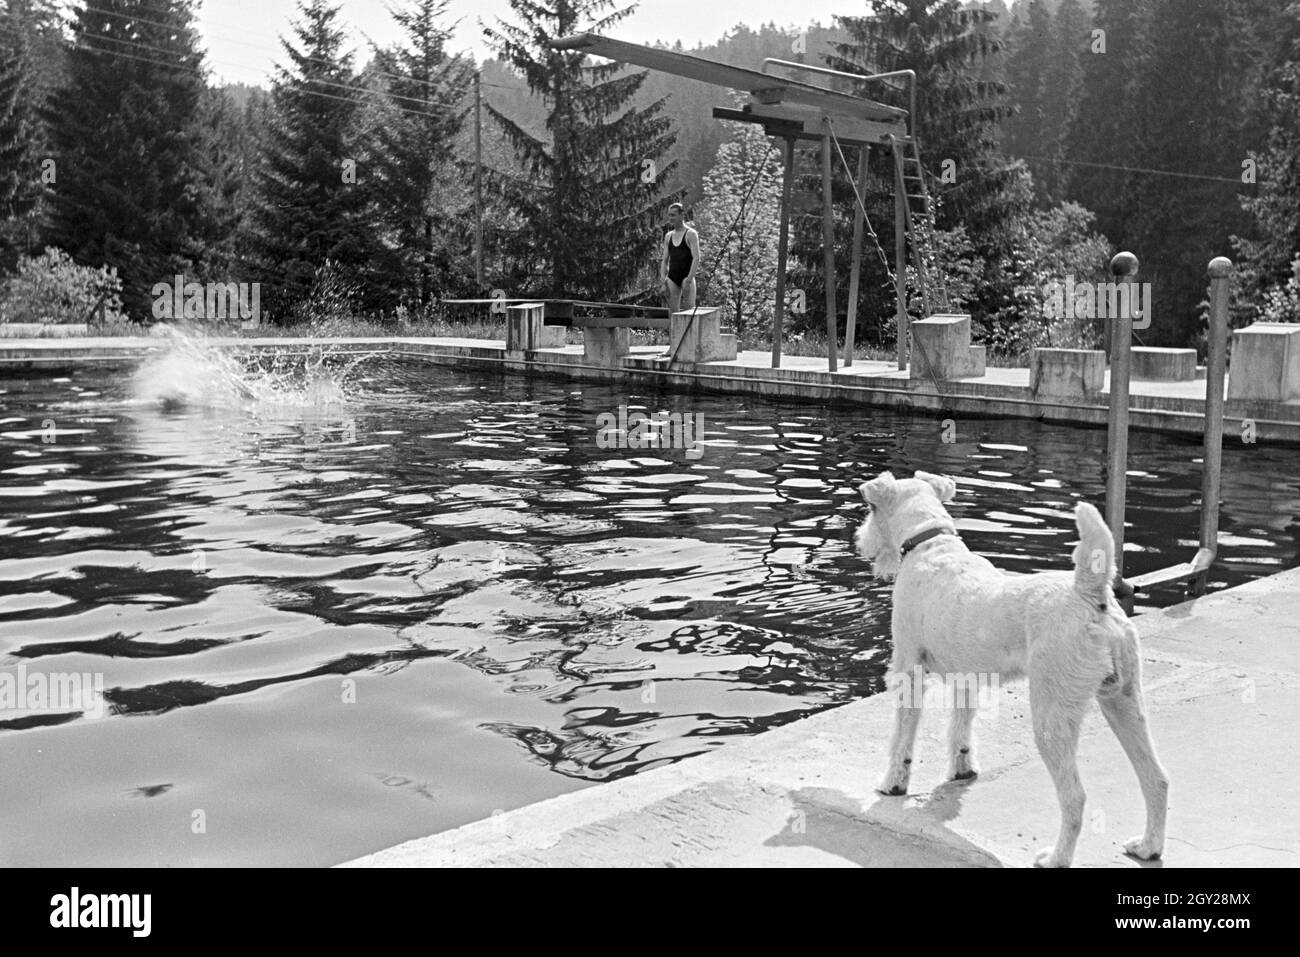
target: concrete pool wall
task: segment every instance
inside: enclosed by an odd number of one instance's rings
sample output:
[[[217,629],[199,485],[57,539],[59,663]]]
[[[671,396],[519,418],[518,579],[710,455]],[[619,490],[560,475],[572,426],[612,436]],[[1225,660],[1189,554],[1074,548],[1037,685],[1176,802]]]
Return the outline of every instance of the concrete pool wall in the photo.
[[[938,382],[913,379],[890,362],[863,361],[829,374],[823,357],[785,356],[782,369],[771,369],[768,352],[741,352],[735,360],[669,368],[661,346],[636,348],[616,369],[586,364],[581,345],[516,353],[507,352],[504,342],[458,338],[394,338],[330,339],[210,339],[211,344],[243,352],[305,353],[321,348],[333,352],[382,354],[451,366],[596,381],[625,381],[632,385],[762,396],[778,400],[841,401],[931,414],[1021,418],[1100,427],[1107,423],[1106,394],[1092,400],[1064,400],[1032,395],[1029,368],[991,368],[978,378]],[[102,338],[77,340],[0,340],[0,370],[35,371],[73,368],[84,363],[119,362],[167,348],[167,339]],[[1186,381],[1132,381],[1130,400],[1132,428],[1200,437],[1204,429],[1205,381],[1200,378]],[[1300,444],[1300,400],[1285,403],[1228,399],[1225,409],[1225,440]]]

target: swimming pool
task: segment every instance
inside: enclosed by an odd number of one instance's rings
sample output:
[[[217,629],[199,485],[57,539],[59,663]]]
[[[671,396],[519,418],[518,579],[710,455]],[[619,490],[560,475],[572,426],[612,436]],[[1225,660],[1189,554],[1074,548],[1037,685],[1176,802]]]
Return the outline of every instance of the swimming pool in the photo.
[[[87,368],[69,376],[0,379],[0,670],[102,674],[108,709],[98,718],[72,711],[0,716],[0,863],[11,865],[326,865],[583,786],[649,769],[880,690],[888,656],[888,585],[871,581],[849,542],[862,513],[856,485],[881,469],[947,471],[960,485],[952,510],[969,545],[1010,571],[1068,567],[1074,501],[1103,501],[1105,432],[1009,420],[956,420],[954,432],[937,419],[855,407],[651,392],[375,359],[353,368],[343,398],[296,404],[141,404],[131,367]],[[1300,564],[1300,452],[1231,443],[1225,448],[1220,558],[1210,582],[1219,588]],[[1199,445],[1184,438],[1131,434],[1127,573],[1190,559],[1198,529]],[[702,452],[598,447],[598,417],[625,408],[703,416]]]

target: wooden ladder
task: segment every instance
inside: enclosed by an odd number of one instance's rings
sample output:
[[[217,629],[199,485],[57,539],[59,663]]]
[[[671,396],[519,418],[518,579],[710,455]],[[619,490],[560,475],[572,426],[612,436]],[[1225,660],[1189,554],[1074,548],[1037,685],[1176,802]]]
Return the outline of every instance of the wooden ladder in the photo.
[[[933,314],[930,284],[926,260],[933,256],[937,264],[937,251],[934,247],[935,216],[926,181],[926,175],[919,156],[919,146],[916,136],[905,139],[892,138],[892,149],[895,167],[896,189],[906,197],[907,218],[906,231],[920,290],[925,318]],[[946,313],[949,308],[948,295],[942,267],[937,269],[937,288],[942,309]]]

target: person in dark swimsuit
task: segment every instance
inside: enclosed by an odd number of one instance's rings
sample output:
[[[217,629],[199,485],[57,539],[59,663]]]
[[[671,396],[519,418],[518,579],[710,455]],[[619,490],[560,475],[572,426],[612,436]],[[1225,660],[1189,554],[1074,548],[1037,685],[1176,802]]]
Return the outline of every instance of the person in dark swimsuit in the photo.
[[[668,213],[670,228],[664,235],[661,263],[661,277],[665,284],[667,304],[671,312],[693,309],[695,305],[696,293],[695,271],[700,257],[698,234],[695,229],[685,223],[682,203],[674,203],[669,208]]]

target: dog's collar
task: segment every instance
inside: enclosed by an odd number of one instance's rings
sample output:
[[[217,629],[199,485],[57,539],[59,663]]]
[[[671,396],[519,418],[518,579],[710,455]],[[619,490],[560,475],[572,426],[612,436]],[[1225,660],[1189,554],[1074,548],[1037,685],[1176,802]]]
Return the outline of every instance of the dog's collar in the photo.
[[[909,553],[924,542],[941,535],[956,535],[955,531],[941,527],[933,527],[912,536],[903,542],[900,548],[900,560],[904,559]]]

